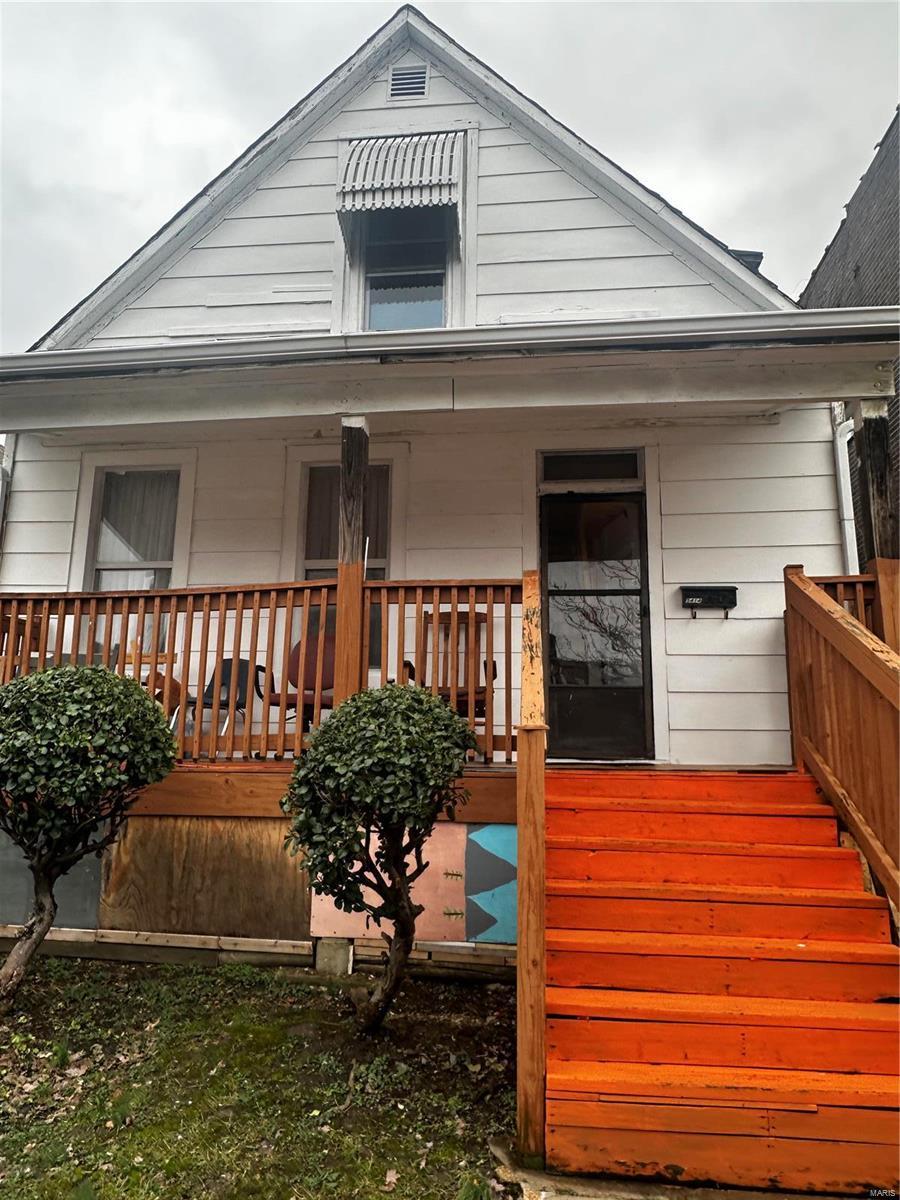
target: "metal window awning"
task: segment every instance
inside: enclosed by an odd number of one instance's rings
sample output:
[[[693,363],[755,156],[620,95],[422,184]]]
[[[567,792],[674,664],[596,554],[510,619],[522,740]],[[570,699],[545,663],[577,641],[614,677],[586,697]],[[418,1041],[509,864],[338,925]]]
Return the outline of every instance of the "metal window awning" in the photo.
[[[351,141],[337,195],[337,210],[343,225],[353,213],[382,209],[458,205],[464,141],[463,130],[398,136],[364,138]]]

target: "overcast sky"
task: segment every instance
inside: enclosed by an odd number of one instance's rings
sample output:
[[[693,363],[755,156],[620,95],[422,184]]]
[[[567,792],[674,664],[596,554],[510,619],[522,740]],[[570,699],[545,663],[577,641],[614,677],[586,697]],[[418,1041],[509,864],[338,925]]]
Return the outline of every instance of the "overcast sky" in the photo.
[[[419,7],[457,40],[586,139],[729,245],[765,251],[763,271],[796,297],[832,236],[897,102],[898,6],[861,0],[757,3],[458,3],[421,1]],[[2,7],[1,336],[4,351],[23,350],[132,252],[185,202],[388,18],[398,5],[381,3],[5,3]]]

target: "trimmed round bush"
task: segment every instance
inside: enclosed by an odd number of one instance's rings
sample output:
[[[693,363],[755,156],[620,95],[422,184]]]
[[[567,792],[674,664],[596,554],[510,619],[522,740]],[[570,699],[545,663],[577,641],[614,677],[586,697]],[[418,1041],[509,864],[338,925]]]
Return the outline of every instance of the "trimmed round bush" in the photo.
[[[368,913],[376,923],[392,922],[392,934],[383,934],[389,946],[386,970],[373,995],[359,1007],[362,1026],[373,1029],[383,1020],[403,975],[415,932],[415,921],[422,908],[411,900],[411,887],[429,865],[423,856],[424,845],[441,813],[451,816],[468,795],[459,781],[468,753],[475,748],[475,737],[467,723],[440,698],[421,688],[390,685],[356,694],[343,703],[314,733],[309,749],[295,764],[289,791],[282,804],[292,823],[285,844],[293,854],[302,853],[313,891],[332,897],[341,910]]]
[[[56,880],[87,854],[99,853],[115,839],[133,801],[144,787],[165,777],[174,764],[175,744],[162,709],[135,680],[120,677],[103,667],[64,666],[49,669],[15,679],[0,688],[0,827],[24,854],[35,882],[35,908],[0,972],[0,1010],[8,1005],[38,944],[52,924],[56,910],[53,889]]]

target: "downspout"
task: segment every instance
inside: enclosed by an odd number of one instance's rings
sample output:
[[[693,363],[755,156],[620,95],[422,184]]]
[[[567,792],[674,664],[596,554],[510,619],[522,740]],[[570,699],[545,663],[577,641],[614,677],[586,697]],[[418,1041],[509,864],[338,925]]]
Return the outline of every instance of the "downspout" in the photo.
[[[834,430],[834,451],[844,572],[851,575],[859,574],[859,566],[853,505],[848,442],[854,431],[854,421],[850,419],[842,422]]]

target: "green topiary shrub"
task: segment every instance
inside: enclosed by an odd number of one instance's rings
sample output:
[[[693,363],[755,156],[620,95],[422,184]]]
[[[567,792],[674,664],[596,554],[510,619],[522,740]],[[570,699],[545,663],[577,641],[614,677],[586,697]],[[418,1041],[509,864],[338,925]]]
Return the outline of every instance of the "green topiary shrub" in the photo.
[[[174,764],[175,744],[162,709],[135,680],[119,677],[103,667],[55,667],[13,680],[0,688],[0,827],[24,854],[34,880],[34,908],[0,971],[0,1012],[7,1012],[30,962],[57,915],[53,885],[82,857],[100,852],[115,840],[131,805],[142,788],[165,777]]]
[[[384,972],[372,992],[357,1002],[358,1020],[366,1032],[381,1025],[401,984],[415,936],[415,922],[423,907],[412,900],[411,887],[427,868],[422,851],[440,813],[453,817],[456,807],[468,797],[459,780],[468,752],[475,748],[475,736],[464,721],[440,699],[424,689],[391,685],[357,694],[346,700],[314,734],[308,751],[296,762],[288,794],[281,803],[292,824],[285,844],[292,854],[302,853],[313,891],[332,897],[341,910],[369,914],[376,923],[391,922],[392,933],[382,932],[388,947]]]

